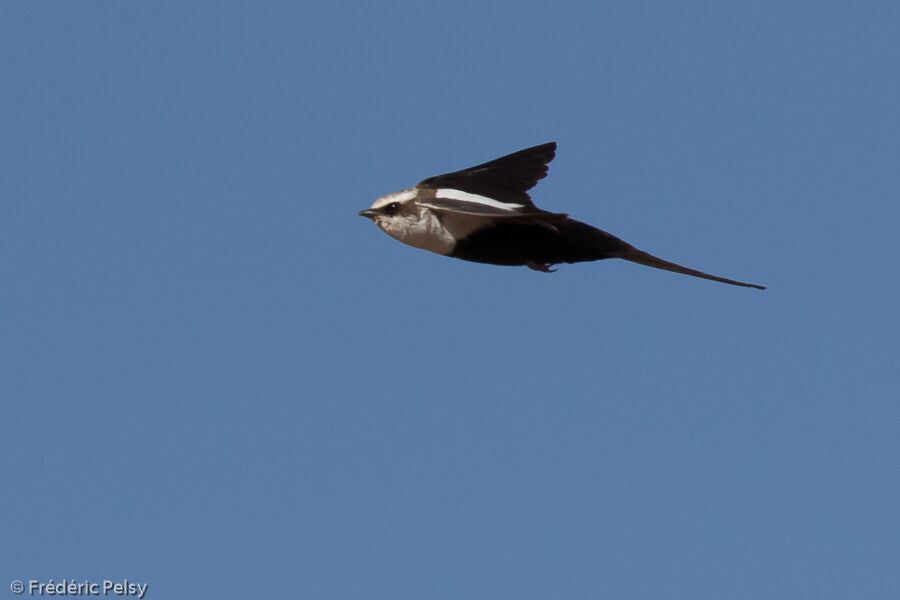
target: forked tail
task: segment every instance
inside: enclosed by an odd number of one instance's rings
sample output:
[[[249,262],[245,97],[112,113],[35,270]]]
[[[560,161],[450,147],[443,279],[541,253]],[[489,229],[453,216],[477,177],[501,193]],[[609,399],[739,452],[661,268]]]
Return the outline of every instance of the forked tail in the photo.
[[[715,281],[737,286],[748,287],[763,290],[767,288],[765,286],[738,281],[713,275],[689,268],[661,259],[643,251],[637,249],[633,247],[629,248],[616,255],[618,258],[644,265],[660,269]]]

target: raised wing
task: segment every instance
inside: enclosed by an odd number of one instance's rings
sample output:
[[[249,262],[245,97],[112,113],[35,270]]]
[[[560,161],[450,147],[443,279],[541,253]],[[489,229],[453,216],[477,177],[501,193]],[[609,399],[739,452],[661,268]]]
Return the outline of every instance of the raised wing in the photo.
[[[441,188],[452,189],[493,199],[506,204],[517,204],[523,207],[536,208],[527,192],[541,179],[546,176],[549,164],[555,156],[556,142],[552,142],[522,150],[467,169],[435,176],[422,181],[416,186],[437,189]]]

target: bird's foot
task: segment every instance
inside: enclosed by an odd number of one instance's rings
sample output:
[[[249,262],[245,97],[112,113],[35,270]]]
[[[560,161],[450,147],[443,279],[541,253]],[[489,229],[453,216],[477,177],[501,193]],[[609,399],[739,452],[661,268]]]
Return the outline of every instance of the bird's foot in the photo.
[[[552,264],[548,263],[537,262],[530,260],[526,260],[526,266],[531,269],[537,271],[547,273],[555,272],[558,269],[551,268]]]

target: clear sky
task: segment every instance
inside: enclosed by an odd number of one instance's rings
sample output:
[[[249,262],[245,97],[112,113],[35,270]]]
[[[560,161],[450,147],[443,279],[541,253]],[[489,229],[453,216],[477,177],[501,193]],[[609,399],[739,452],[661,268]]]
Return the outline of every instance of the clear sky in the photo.
[[[495,2],[216,2],[5,2],[0,9],[0,467],[0,597],[13,597],[8,581],[125,581],[150,584],[146,598],[448,599],[636,598],[900,598],[900,249],[900,11],[896,2]],[[554,139],[560,146],[549,176],[531,194],[538,205],[599,226],[656,255],[710,272],[770,286],[761,293],[616,261],[564,265],[554,274],[461,262],[401,245],[356,214],[376,198],[424,179]]]

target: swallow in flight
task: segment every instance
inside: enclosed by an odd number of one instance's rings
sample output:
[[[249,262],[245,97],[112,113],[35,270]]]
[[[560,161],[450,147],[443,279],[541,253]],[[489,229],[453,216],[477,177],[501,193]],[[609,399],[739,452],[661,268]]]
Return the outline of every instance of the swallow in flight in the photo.
[[[427,178],[413,187],[378,198],[369,209],[359,211],[360,215],[370,218],[388,235],[408,245],[463,260],[497,265],[526,266],[537,271],[552,272],[554,265],[617,258],[656,268],[737,286],[765,289],[762,285],[747,283],[709,274],[664,260],[645,252],[606,232],[560,213],[544,211],[533,203],[527,192],[548,173],[548,165],[555,157],[556,143],[551,142],[516,152],[470,168]]]

